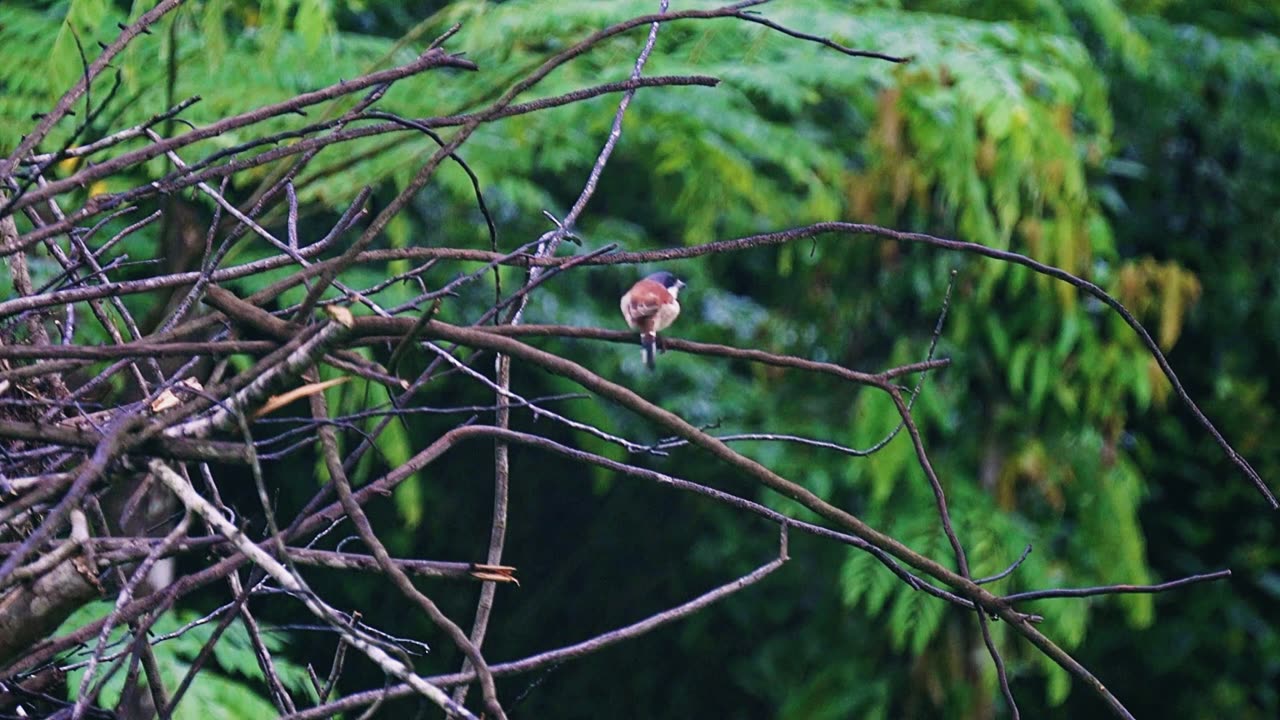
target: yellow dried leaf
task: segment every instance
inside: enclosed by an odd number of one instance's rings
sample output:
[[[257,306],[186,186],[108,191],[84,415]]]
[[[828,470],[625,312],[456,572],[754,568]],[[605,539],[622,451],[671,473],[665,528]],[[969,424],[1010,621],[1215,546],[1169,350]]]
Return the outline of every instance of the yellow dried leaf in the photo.
[[[324,307],[324,312],[332,319],[346,328],[351,328],[354,323],[354,316],[348,308],[336,305],[329,305]]]
[[[312,395],[346,382],[351,378],[347,376],[343,376],[335,379],[304,385],[284,393],[269,398],[266,403],[253,414],[254,419],[262,417],[298,399]]]
[[[149,407],[152,413],[158,413],[181,404],[182,400],[173,390],[173,388],[166,388],[150,403]],[[175,387],[183,387],[188,388],[194,391],[199,391],[203,389],[201,383],[195,377],[189,377],[177,383]]]

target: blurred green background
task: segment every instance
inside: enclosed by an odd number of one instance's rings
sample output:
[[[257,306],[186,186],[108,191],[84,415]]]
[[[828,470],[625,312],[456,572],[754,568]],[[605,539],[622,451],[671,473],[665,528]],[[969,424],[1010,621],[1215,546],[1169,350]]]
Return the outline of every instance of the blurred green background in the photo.
[[[645,89],[629,110],[621,143],[578,227],[586,251],[613,241],[630,250],[688,245],[827,220],[870,222],[1012,249],[1090,279],[1114,294],[1150,328],[1194,398],[1274,488],[1280,481],[1280,444],[1273,441],[1280,332],[1280,7],[1268,0],[777,1],[759,8],[769,19],[855,47],[914,58],[908,65],[852,58],[739,21],[685,21],[664,26],[645,74],[714,74],[720,87]],[[675,336],[793,354],[871,371],[924,358],[952,270],[958,274],[939,350],[953,365],[929,378],[915,409],[975,574],[999,572],[1031,544],[1034,552],[998,591],[1166,580],[1229,566],[1233,579],[1164,595],[1036,601],[1045,632],[1093,670],[1140,717],[1280,717],[1280,558],[1275,515],[1177,402],[1155,364],[1116,315],[1064,285],[1001,263],[862,237],[831,235],[807,242],[667,265],[689,282]],[[680,623],[586,659],[498,684],[512,717],[983,718],[1006,716],[974,619],[906,587],[869,557],[828,542],[794,535],[791,562],[763,583]],[[204,99],[183,116],[197,124],[410,58],[456,21],[463,29],[447,46],[480,64],[480,73],[434,72],[398,83],[380,106],[415,118],[477,109],[554,52],[609,23],[656,10],[658,2],[400,2],[392,0],[190,1],[119,59],[121,85],[87,140],[135,123],[192,94]],[[485,655],[498,662],[580,640],[686,600],[770,558],[775,529],[707,502],[516,448],[507,556],[524,585],[499,590]],[[648,376],[632,347],[536,340],[715,432],[785,432],[866,448],[893,430],[895,413],[887,399],[823,377],[672,353]],[[574,201],[611,124],[616,95],[483,126],[460,152],[479,176],[507,250],[536,239]],[[739,443],[736,448],[946,564],[952,561],[928,488],[905,436],[866,460],[791,444]],[[89,49],[151,3],[76,1],[0,5],[0,150],[6,150],[80,73],[72,26]],[[487,547],[492,468],[490,444],[461,446],[370,510],[381,537],[398,556],[481,561]],[[435,146],[417,134],[396,134],[328,149],[299,180],[305,235],[319,236],[364,184],[374,186],[376,210],[410,178]],[[489,247],[466,175],[447,164],[378,244]],[[432,644],[420,672],[449,672],[461,662],[449,644],[383,582],[314,570],[308,579],[337,607],[361,610],[369,624]],[[618,328],[616,297],[645,267],[580,268],[545,285],[525,320]],[[994,629],[1026,717],[1102,717],[1100,701],[999,624]],[[628,76],[645,28],[606,41],[526,94],[532,99]],[[307,630],[296,602],[270,597],[254,605],[277,630],[281,658],[326,672],[334,636]],[[252,660],[230,653],[201,690],[230,717],[257,717],[265,691]],[[419,450],[467,412],[394,424],[359,473],[365,479]],[[637,462],[758,499],[804,518],[794,506],[747,485],[695,450]],[[302,451],[268,470],[285,518],[315,491],[316,460]],[[641,442],[658,439],[651,427],[604,403],[574,399],[556,408]],[[483,386],[454,377],[421,399],[435,408],[493,402]],[[624,459],[621,449],[516,411],[512,425]],[[474,586],[427,585],[424,589],[467,627],[475,600]],[[491,279],[443,306],[445,320],[472,322],[493,297]],[[512,387],[526,397],[577,390],[564,379],[517,367]],[[378,389],[352,382],[331,394],[345,413],[386,400]],[[121,244],[133,259],[155,257],[172,225]],[[157,161],[85,191],[119,190],[166,171]],[[374,668],[353,659],[342,692],[381,686]],[[180,612],[199,613],[227,600],[217,584],[185,600]],[[184,192],[179,200],[195,228],[212,215],[208,200]],[[389,268],[361,267],[344,278],[358,287],[385,277]],[[267,177],[241,174],[229,194],[243,200]],[[253,137],[245,129],[197,146],[200,154]],[[438,266],[426,278],[436,286],[474,266]],[[236,507],[252,519],[257,502],[244,482]],[[415,291],[396,285],[378,297],[392,305]],[[161,654],[178,669],[191,657],[178,646]],[[236,261],[267,253],[246,243]],[[141,314],[160,301],[129,298]]]

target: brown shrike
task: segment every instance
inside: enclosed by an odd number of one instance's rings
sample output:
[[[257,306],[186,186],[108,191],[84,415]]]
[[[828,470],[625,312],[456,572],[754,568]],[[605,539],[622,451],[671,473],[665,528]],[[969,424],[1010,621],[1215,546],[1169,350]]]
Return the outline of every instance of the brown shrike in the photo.
[[[622,314],[630,328],[639,331],[646,366],[652,370],[655,366],[655,347],[657,343],[657,333],[671,325],[681,312],[677,297],[680,289],[686,284],[668,272],[657,272],[640,280],[622,296],[620,306]]]

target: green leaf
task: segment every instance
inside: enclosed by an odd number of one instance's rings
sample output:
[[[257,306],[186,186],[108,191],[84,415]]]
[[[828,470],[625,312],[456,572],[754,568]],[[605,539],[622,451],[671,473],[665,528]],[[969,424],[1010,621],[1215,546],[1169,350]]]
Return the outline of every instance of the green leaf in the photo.
[[[1050,354],[1045,352],[1035,352],[1031,370],[1029,392],[1029,408],[1032,413],[1038,412],[1042,406],[1054,373]]]
[[[999,358],[1005,358],[1009,357],[1009,352],[1010,342],[1008,333],[1004,327],[1001,319],[996,313],[986,314],[985,321],[988,337],[990,338],[994,354]]]
[[[315,52],[325,38],[332,35],[336,29],[332,15],[331,0],[300,0],[295,21],[297,30],[303,41],[303,47],[309,51]]]
[[[174,712],[174,717],[189,720],[212,718],[224,720],[247,720],[278,716],[273,705],[258,691],[266,689],[257,682],[250,685],[217,672],[231,673],[258,682],[264,677],[252,649],[247,630],[240,621],[230,625],[214,646],[212,663],[199,672]],[[176,611],[164,614],[152,625],[152,637],[170,635],[182,629],[182,634],[152,645],[162,680],[167,688],[176,688],[190,669],[190,664],[212,636],[213,623],[191,624],[201,616],[189,611]],[[292,692],[315,699],[305,668],[281,654],[286,646],[277,635],[265,631],[262,635],[264,644],[274,653],[273,662],[282,681]],[[62,634],[108,615],[114,605],[106,601],[97,601],[81,608],[64,623],[57,633]],[[126,674],[122,671],[114,674],[98,698],[99,707],[114,708],[119,702]],[[80,669],[68,673],[68,699],[74,699],[84,671]],[[113,641],[125,638],[126,628],[116,628],[111,635]],[[112,663],[104,663],[97,668],[100,677]],[[82,655],[93,652],[90,646]]]
[[[1009,360],[1007,368],[1009,387],[1014,394],[1020,394],[1024,391],[1027,367],[1035,348],[1034,344],[1022,343],[1015,348]]]
[[[1053,356],[1056,361],[1062,362],[1073,349],[1081,333],[1080,310],[1063,313],[1061,325],[1058,336],[1053,349]]]

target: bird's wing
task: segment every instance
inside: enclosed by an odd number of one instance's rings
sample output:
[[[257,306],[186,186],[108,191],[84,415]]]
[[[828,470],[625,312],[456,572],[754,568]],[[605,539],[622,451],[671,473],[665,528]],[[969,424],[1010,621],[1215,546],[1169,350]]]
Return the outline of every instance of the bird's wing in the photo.
[[[634,321],[644,320],[656,315],[661,307],[672,300],[670,294],[663,286],[653,282],[643,281],[635,286],[629,294],[627,312]]]

